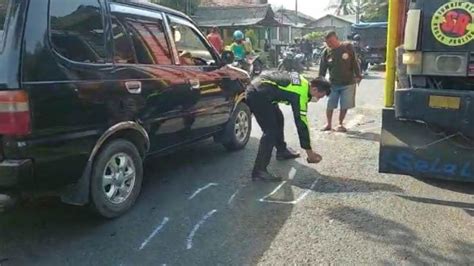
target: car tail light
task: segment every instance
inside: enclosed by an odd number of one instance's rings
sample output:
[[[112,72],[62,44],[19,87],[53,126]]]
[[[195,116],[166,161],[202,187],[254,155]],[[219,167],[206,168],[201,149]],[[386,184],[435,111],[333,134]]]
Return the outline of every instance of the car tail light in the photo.
[[[31,131],[31,120],[30,115],[28,95],[25,91],[0,91],[0,134],[5,135],[13,135],[17,136],[28,135]]]

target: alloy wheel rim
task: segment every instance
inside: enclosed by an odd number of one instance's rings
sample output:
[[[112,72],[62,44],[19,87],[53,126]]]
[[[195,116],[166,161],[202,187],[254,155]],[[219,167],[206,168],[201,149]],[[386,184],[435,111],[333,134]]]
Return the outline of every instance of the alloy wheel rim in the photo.
[[[249,119],[248,115],[244,111],[240,111],[237,116],[237,118],[235,124],[235,134],[236,138],[240,143],[244,142],[247,137],[249,130]]]
[[[126,201],[130,196],[135,185],[136,177],[136,171],[135,166],[131,157],[124,153],[120,153],[113,155],[106,165],[103,174],[102,185],[102,189],[105,196],[107,200],[114,204],[120,204]]]

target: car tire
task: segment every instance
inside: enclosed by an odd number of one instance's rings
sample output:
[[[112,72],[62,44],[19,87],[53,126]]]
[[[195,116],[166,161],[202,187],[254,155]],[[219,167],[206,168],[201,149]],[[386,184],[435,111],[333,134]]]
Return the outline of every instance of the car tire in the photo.
[[[252,127],[252,120],[250,108],[244,103],[239,103],[235,109],[230,120],[227,124],[225,129],[223,139],[224,139],[223,144],[226,149],[232,151],[243,149],[247,144],[250,138]]]
[[[127,140],[117,139],[107,144],[97,156],[94,162],[91,179],[91,208],[99,215],[106,218],[115,218],[121,216],[133,206],[140,193],[143,179],[143,161],[135,145]]]

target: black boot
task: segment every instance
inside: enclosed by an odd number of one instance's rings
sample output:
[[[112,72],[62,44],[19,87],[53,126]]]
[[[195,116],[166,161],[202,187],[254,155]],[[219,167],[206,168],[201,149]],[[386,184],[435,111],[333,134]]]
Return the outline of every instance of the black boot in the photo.
[[[264,170],[254,170],[252,174],[252,180],[256,181],[259,180],[265,181],[268,182],[278,182],[282,181],[282,178],[280,177],[275,176],[269,173],[268,171]]]
[[[291,150],[287,148],[285,150],[281,151],[277,151],[276,159],[279,161],[289,160],[299,158],[300,156],[300,154]]]

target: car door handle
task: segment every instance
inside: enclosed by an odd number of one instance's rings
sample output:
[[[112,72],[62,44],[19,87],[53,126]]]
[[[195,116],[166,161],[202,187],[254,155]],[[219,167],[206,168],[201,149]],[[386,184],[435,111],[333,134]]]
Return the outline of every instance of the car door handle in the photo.
[[[127,90],[130,94],[140,94],[142,89],[142,83],[139,81],[128,81],[124,83]]]
[[[199,90],[200,88],[200,81],[197,79],[190,79],[189,81],[191,89],[192,90]]]

